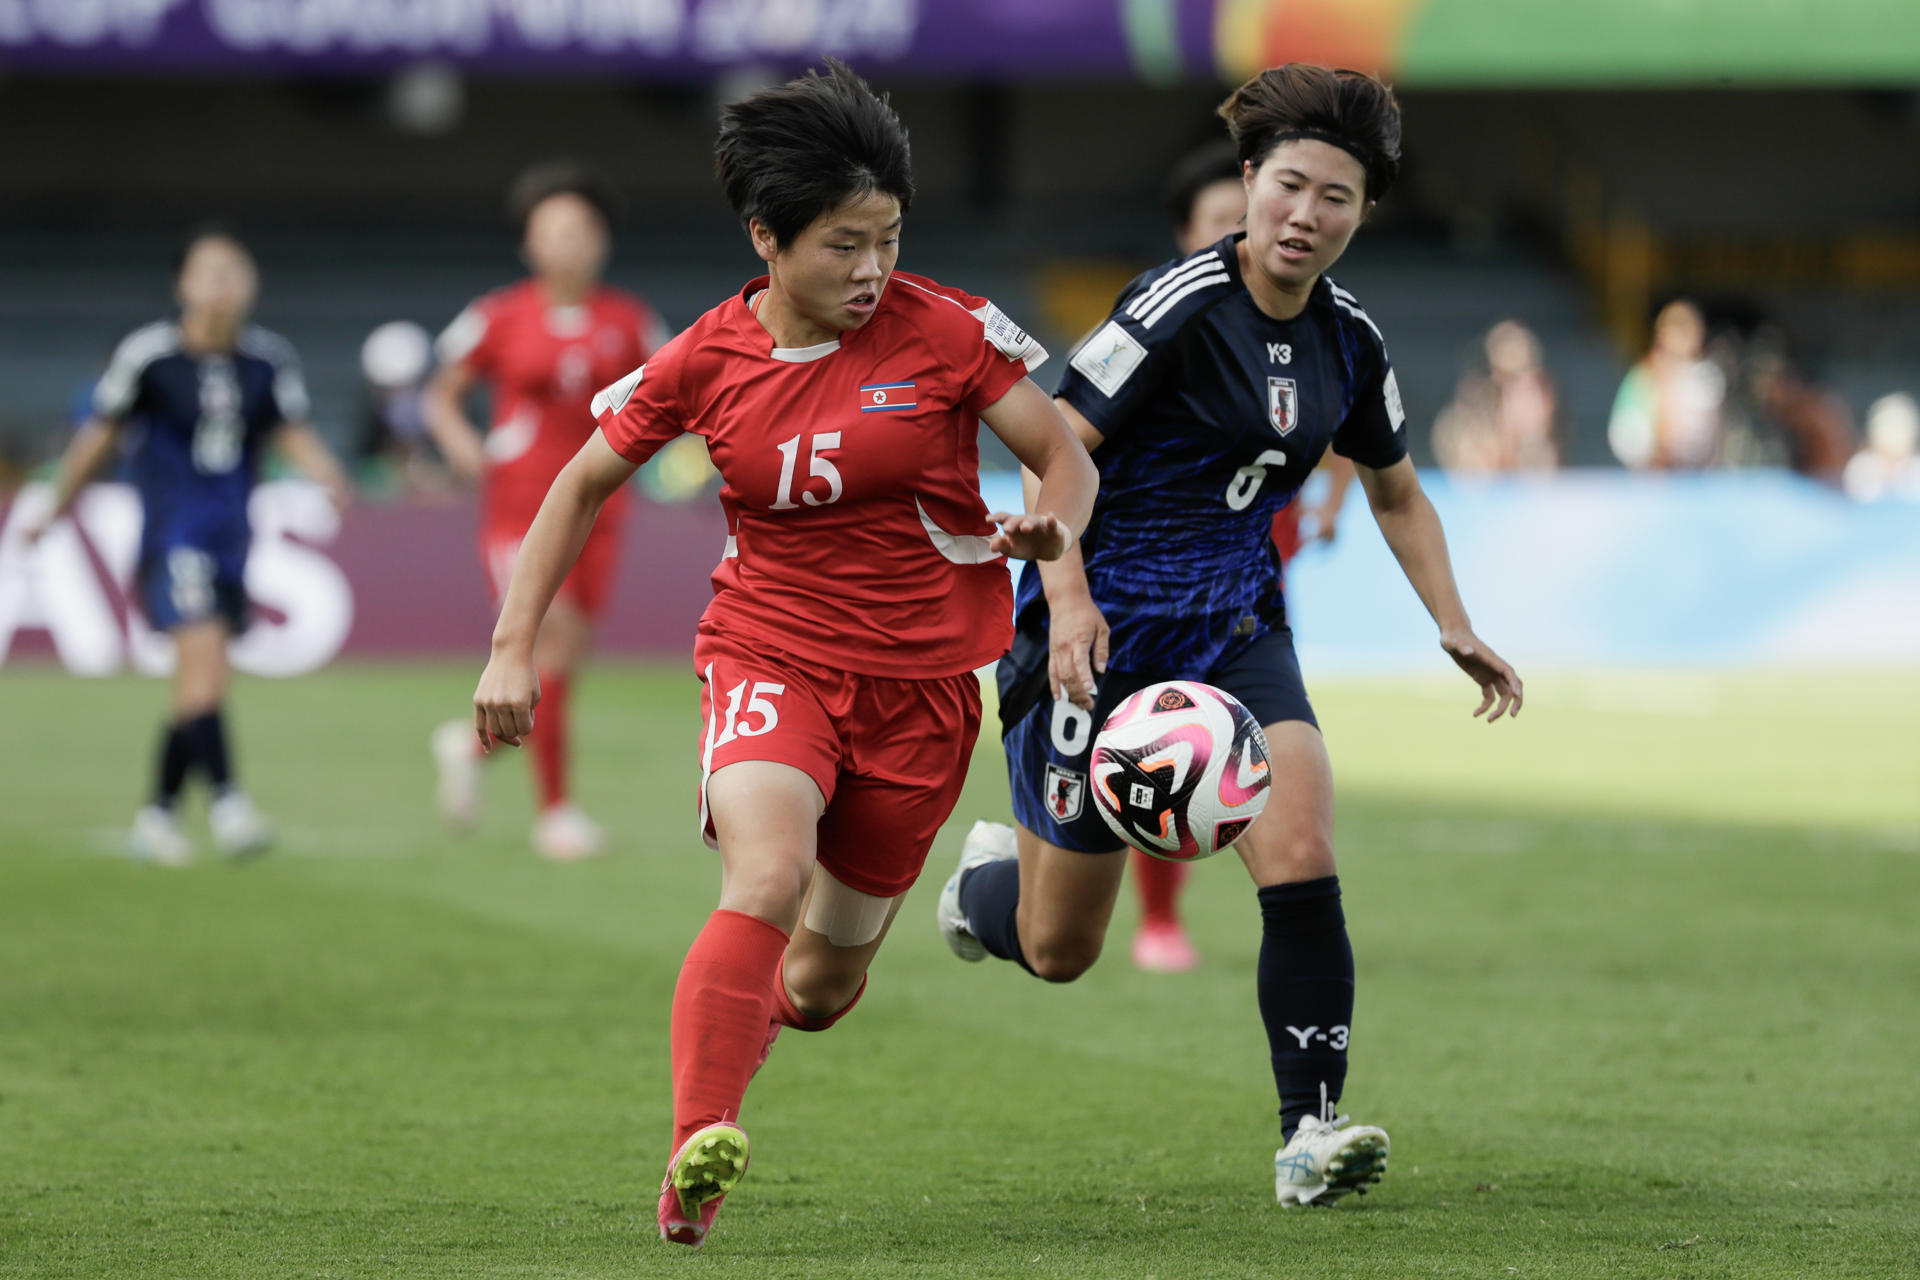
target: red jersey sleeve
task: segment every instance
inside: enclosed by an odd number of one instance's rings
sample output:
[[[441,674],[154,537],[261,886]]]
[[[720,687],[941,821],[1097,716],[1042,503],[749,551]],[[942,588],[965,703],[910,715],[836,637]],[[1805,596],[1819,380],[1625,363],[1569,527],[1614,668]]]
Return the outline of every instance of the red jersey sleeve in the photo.
[[[671,340],[640,367],[594,395],[590,409],[608,443],[625,458],[641,466],[664,445],[685,432],[688,416],[681,392],[683,343]]]
[[[1048,359],[1048,353],[1036,340],[990,302],[968,298],[968,310],[978,324],[969,334],[973,345],[970,364],[963,365],[960,384],[961,402],[968,411],[977,414],[997,402],[1022,378],[1039,368]]]
[[[500,327],[498,323],[499,295],[488,295],[469,304],[439,335],[435,344],[435,356],[442,365],[462,364],[477,374],[488,375],[496,363]]]

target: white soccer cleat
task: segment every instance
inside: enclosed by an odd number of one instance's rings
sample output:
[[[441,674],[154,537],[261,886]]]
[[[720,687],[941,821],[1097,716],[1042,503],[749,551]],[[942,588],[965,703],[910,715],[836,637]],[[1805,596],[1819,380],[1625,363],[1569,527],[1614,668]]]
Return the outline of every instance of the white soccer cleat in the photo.
[[[448,824],[461,827],[471,826],[477,820],[480,797],[480,762],[476,753],[477,740],[474,726],[460,721],[449,721],[438,726],[431,735],[430,744],[438,775],[436,798],[441,817]]]
[[[564,862],[578,861],[599,856],[604,850],[605,839],[602,829],[573,804],[569,802],[556,805],[544,811],[536,821],[531,837],[534,848],[542,856],[550,860]]]
[[[191,860],[191,844],[180,828],[174,814],[169,810],[157,805],[148,805],[137,813],[128,838],[128,851],[133,858],[162,866],[175,867],[188,865]]]
[[[229,857],[246,857],[264,852],[272,842],[271,829],[245,792],[230,790],[213,801],[208,812],[209,825],[215,845]]]
[[[986,949],[971,933],[960,903],[960,884],[965,873],[978,866],[1017,858],[1015,830],[1009,825],[980,820],[974,824],[963,844],[958,865],[944,886],[938,901],[936,917],[941,934],[955,955],[968,962],[978,962],[987,955]]]
[[[1371,1184],[1379,1182],[1385,1173],[1390,1147],[1388,1135],[1377,1126],[1346,1126],[1349,1118],[1342,1116],[1329,1122],[1310,1115],[1303,1120],[1290,1141],[1275,1154],[1276,1199],[1280,1205],[1332,1204],[1352,1192],[1364,1195]]]

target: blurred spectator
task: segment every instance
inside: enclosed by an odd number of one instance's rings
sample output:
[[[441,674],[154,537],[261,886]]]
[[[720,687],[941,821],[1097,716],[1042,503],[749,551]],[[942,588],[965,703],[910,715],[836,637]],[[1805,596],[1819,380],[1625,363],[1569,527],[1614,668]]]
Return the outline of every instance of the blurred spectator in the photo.
[[[1625,375],[1616,397],[1608,427],[1608,442],[1621,464],[1634,469],[1697,469],[1712,464],[1720,453],[1727,382],[1725,373],[1705,355],[1706,324],[1700,308],[1686,299],[1668,303],[1656,317],[1651,350]]]
[[[1168,177],[1166,201],[1177,248],[1182,255],[1192,254],[1238,229],[1244,221],[1247,202],[1241,166],[1234,142],[1223,138],[1192,151],[1173,168]]]
[[[1556,469],[1561,459],[1556,427],[1557,391],[1544,367],[1539,339],[1526,325],[1514,320],[1502,320],[1490,329],[1483,340],[1484,368],[1474,368],[1462,375],[1453,398],[1435,420],[1433,447],[1442,468],[1457,473]]]
[[[450,479],[427,438],[422,403],[422,392],[433,365],[431,337],[421,325],[405,319],[381,324],[368,335],[361,348],[361,363],[366,389],[359,429],[351,450],[353,461],[363,469],[388,470],[406,489],[436,492],[450,490]]]
[[[1920,501],[1920,404],[1911,393],[1899,392],[1880,397],[1868,410],[1866,421],[1867,445],[1845,466],[1843,488],[1850,497],[1863,502],[1886,500]]]
[[[1787,464],[1797,473],[1838,488],[1857,443],[1850,411],[1842,397],[1814,384],[1790,362],[1777,335],[1763,332],[1754,338],[1747,359],[1747,380],[1752,409],[1778,431],[1785,446]]]

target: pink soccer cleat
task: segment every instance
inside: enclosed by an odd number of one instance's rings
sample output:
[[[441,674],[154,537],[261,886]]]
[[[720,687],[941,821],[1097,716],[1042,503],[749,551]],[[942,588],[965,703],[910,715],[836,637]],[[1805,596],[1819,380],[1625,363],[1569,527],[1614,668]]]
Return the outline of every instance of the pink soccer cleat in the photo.
[[[1182,926],[1177,923],[1141,924],[1132,942],[1132,958],[1136,967],[1147,972],[1165,973],[1184,972],[1195,968],[1200,962],[1199,955],[1190,942]]]
[[[705,1126],[691,1135],[674,1155],[662,1185],[658,1211],[658,1224],[662,1240],[698,1248],[703,1244],[726,1194],[736,1186],[748,1168],[749,1138],[739,1126],[724,1122]]]

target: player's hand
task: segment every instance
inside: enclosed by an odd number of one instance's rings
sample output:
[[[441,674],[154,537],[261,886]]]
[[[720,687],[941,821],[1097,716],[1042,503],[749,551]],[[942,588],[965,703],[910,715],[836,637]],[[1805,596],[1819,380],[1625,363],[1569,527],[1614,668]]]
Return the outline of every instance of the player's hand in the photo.
[[[441,442],[443,457],[449,470],[456,479],[465,484],[478,484],[483,478],[486,467],[486,459],[484,445],[478,433],[470,431],[452,439]]]
[[[1053,698],[1057,701],[1064,695],[1076,706],[1091,712],[1097,692],[1096,676],[1106,672],[1111,628],[1090,596],[1083,597],[1058,604],[1049,601],[1050,621],[1049,681]]]
[[[497,656],[489,661],[474,695],[475,726],[482,751],[488,752],[495,741],[518,747],[534,727],[534,708],[540,699],[538,680],[530,661],[504,659]]]
[[[1019,514],[996,511],[987,518],[1001,528],[989,541],[989,550],[1010,558],[1032,560],[1056,560],[1067,552],[1073,541],[1072,533],[1058,517],[1048,514]]]
[[[1331,544],[1336,540],[1338,516],[1337,511],[1331,503],[1323,503],[1312,509],[1311,516],[1314,523],[1313,541],[1325,544]]]
[[[1482,687],[1483,699],[1472,715],[1478,717],[1493,709],[1486,722],[1491,723],[1509,714],[1517,718],[1523,703],[1523,684],[1514,669],[1468,629],[1442,632],[1441,645],[1454,662]]]

